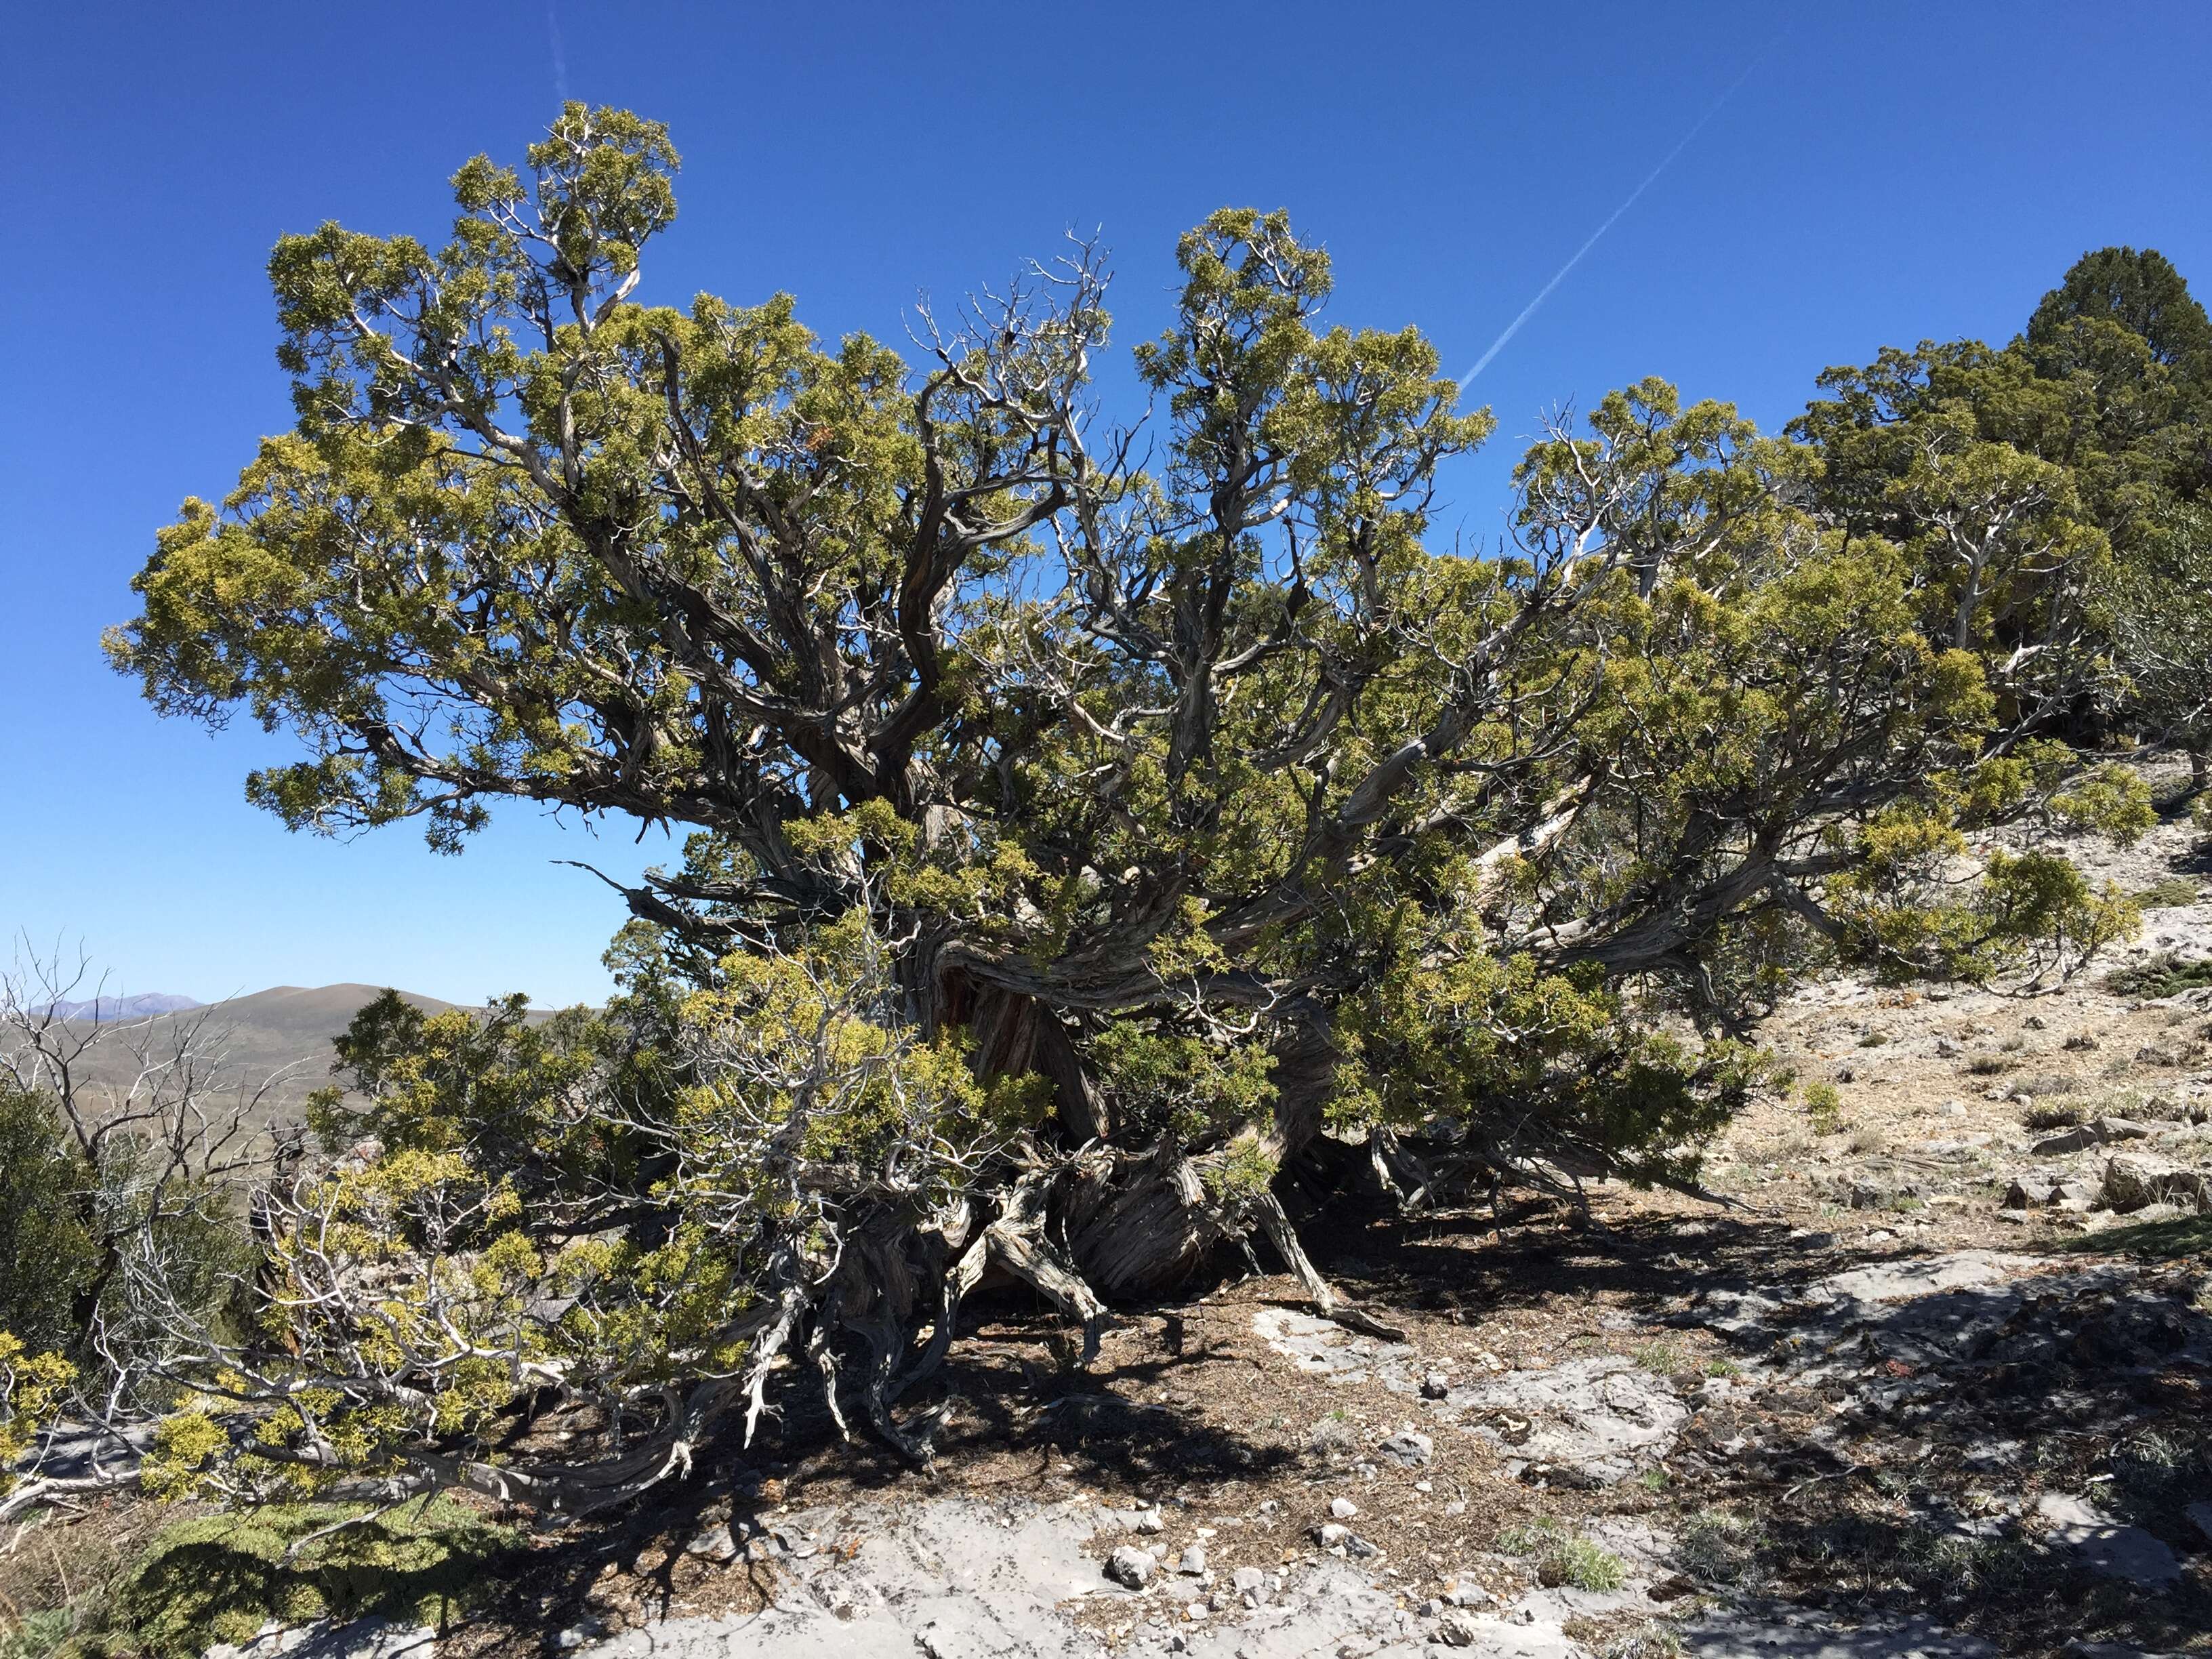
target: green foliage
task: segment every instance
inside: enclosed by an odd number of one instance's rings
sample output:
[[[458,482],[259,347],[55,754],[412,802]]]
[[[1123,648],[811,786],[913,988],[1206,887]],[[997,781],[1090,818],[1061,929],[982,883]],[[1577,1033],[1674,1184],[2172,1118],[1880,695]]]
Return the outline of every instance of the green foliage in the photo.
[[[0,1326],[33,1351],[61,1354],[75,1365],[86,1389],[105,1389],[116,1381],[112,1356],[137,1354],[156,1339],[154,1318],[126,1293],[128,1273],[156,1272],[179,1316],[216,1328],[226,1327],[239,1274],[246,1269],[251,1251],[230,1194],[191,1171],[174,1170],[166,1152],[139,1133],[110,1133],[92,1136],[90,1153],[66,1133],[54,1100],[42,1094],[0,1089]]]
[[[2044,295],[2028,323],[2025,337],[2028,346],[2047,350],[2062,345],[2084,321],[2109,321],[2144,342],[2155,362],[2176,371],[2183,382],[2212,386],[2212,319],[2190,294],[2185,281],[2170,262],[2154,250],[2108,247],[2087,253],[2068,270],[2060,286]]]
[[[1540,1582],[1553,1586],[1563,1584],[1582,1590],[1602,1593],[1618,1590],[1626,1581],[1626,1571],[1620,1559],[1589,1540],[1568,1533],[1560,1522],[1550,1517],[1540,1517],[1530,1523],[1509,1525],[1498,1534],[1498,1546],[1505,1553],[1534,1558]]]
[[[16,1482],[16,1462],[34,1443],[40,1431],[53,1419],[74,1370],[58,1353],[28,1352],[21,1340],[9,1331],[0,1330],[0,1495]]]
[[[2105,987],[2117,995],[2147,1000],[2161,999],[2212,986],[2212,958],[2185,962],[2171,951],[2160,953],[2143,962],[2114,971],[2105,977]]]
[[[49,1659],[76,1627],[76,1614],[71,1607],[54,1607],[28,1612],[0,1635],[0,1659]]]
[[[2056,818],[2073,828],[2101,836],[2124,847],[2131,845],[2158,822],[2148,783],[2135,770],[2120,765],[2105,765],[2087,773],[2050,797],[2050,809]]]
[[[1802,1097],[1805,1110],[1816,1133],[1822,1135],[1839,1133],[1847,1127],[1842,1113],[1842,1098],[1836,1085],[1821,1080],[1805,1086]]]
[[[469,1605],[520,1543],[519,1534],[449,1499],[372,1514],[338,1507],[287,1505],[179,1522],[164,1529],[118,1585],[108,1612],[109,1628],[97,1644],[165,1659],[198,1654],[216,1642],[245,1643],[273,1618],[291,1624],[380,1615],[404,1623],[441,1623]]]
[[[2088,1237],[2064,1239],[2060,1249],[2130,1255],[2144,1260],[2179,1261],[2198,1264],[2212,1257],[2212,1213],[2202,1213],[2154,1222],[2124,1222]],[[2195,1304],[2200,1312],[2212,1313],[2212,1294],[2201,1290]]]
[[[52,1101],[41,1094],[0,1088],[0,1331],[11,1333],[33,1351],[72,1349],[80,1338],[74,1302],[95,1270],[98,1252],[86,1226],[83,1200],[91,1183],[82,1158],[67,1142]]]
[[[1481,558],[1431,544],[1439,470],[1491,435],[1419,332],[1324,325],[1331,264],[1279,215],[1224,209],[1180,239],[1173,319],[1134,359],[1164,424],[1149,443],[1103,428],[1091,379],[1108,331],[1102,256],[1085,248],[980,318],[922,320],[917,362],[858,334],[825,346],[789,299],[656,307],[641,283],[674,208],[675,152],[653,123],[572,104],[518,170],[469,162],[445,245],[324,228],[281,242],[270,265],[296,413],[219,504],[187,501],[135,583],[143,609],[107,645],[157,708],[217,725],[240,710],[305,748],[247,786],[287,825],[332,834],[416,818],[453,852],[507,799],[687,826],[683,861],[623,890],[633,917],[610,956],[623,994],[602,1012],[422,1015],[389,995],[362,1013],[337,1052],[356,1089],[314,1103],[330,1160],[273,1205],[253,1340],[215,1346],[164,1434],[160,1479],[179,1489],[302,1495],[352,1472],[484,1471],[498,1415],[544,1387],[661,1438],[665,1473],[799,1340],[832,1393],[848,1367],[882,1434],[922,1328],[988,1257],[1096,1325],[1085,1272],[1117,1293],[1158,1288],[1259,1217],[1277,1173],[1325,1127],[1435,1133],[1497,1169],[1571,1153],[1640,1179],[1683,1179],[1729,1114],[1784,1079],[1741,1033],[1798,976],[1842,957],[1898,977],[2066,971],[2135,926],[2135,908],[2047,852],[1973,851],[1972,836],[2033,817],[2126,839],[2150,822],[2141,781],[2117,767],[2084,772],[2065,738],[2128,675],[2110,646],[2118,576],[2171,529],[2181,387],[2133,288],[2089,278],[2033,347],[1929,346],[1839,371],[1786,437],[1646,380],[1546,432],[1517,464],[1508,544]]]
[[[2196,904],[2202,895],[2201,883],[2191,877],[2176,875],[2164,878],[2130,895],[2132,900],[2143,908],[2179,908]]]
[[[1831,882],[1830,898],[1838,923],[1857,951],[1893,980],[1933,975],[1979,982],[2025,966],[2071,971],[2111,944],[2131,936],[2140,926],[2140,905],[2111,886],[2096,890],[2070,862],[2050,853],[1992,850],[1982,861],[1981,881],[1963,890],[1945,879],[1967,855],[1964,835],[1942,817],[1920,808],[1899,806],[1878,814],[1857,836],[1851,866]],[[2133,822],[2134,789],[2085,785],[2079,793],[2084,814],[2108,813],[2124,824]]]

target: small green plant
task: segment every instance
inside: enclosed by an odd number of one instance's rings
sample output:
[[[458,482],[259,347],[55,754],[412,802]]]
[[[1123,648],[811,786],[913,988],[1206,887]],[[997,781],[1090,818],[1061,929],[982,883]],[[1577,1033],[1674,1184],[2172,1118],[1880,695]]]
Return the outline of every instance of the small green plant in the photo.
[[[2022,1111],[2020,1121],[2030,1130],[2046,1131],[2077,1127],[2086,1120],[2083,1108],[2078,1101],[2068,1099],[2038,1101]]]
[[[1816,1133],[1822,1135],[1838,1133],[1844,1127],[1840,1092],[1832,1083],[1815,1082],[1805,1087],[1803,1097],[1806,1112]]]
[[[1870,1030],[1860,1035],[1856,1046],[1862,1048],[1874,1048],[1882,1046],[1889,1041],[1887,1034],[1879,1030]]]
[[[1655,1467],[1640,1472],[1634,1479],[1634,1483],[1644,1491],[1655,1493],[1663,1492],[1671,1484],[1671,1478],[1664,1468]]]
[[[1672,1626],[1655,1621],[1607,1639],[1599,1650],[1600,1659],[1679,1659],[1685,1650],[1682,1638]]]
[[[1588,1592],[1607,1593],[1620,1589],[1626,1581],[1626,1569],[1618,1557],[1585,1538],[1567,1538],[1539,1557],[1539,1581],[1549,1586],[1565,1585]]]
[[[1499,1531],[1496,1542],[1500,1553],[1518,1556],[1531,1554],[1542,1547],[1547,1541],[1562,1534],[1559,1523],[1547,1517],[1540,1517],[1534,1522],[1509,1523]]]
[[[1755,1522],[1726,1510],[1707,1508],[1691,1516],[1679,1534],[1676,1548],[1677,1563],[1689,1577],[1711,1583],[1751,1585],[1763,1578],[1759,1559],[1765,1539]]]
[[[48,1659],[74,1632],[77,1625],[76,1612],[69,1607],[42,1609],[25,1615],[13,1628],[0,1635],[0,1659]]]
[[[2160,953],[2142,963],[2117,970],[2106,977],[2105,987],[2117,995],[2150,1000],[2172,996],[2191,990],[2212,987],[2212,958],[2185,963],[2172,951]]]
[[[1671,1378],[1680,1376],[1687,1367],[1686,1358],[1678,1346],[1669,1340],[1660,1340],[1645,1344],[1636,1350],[1632,1357],[1638,1365],[1657,1375]]]
[[[1706,1360],[1700,1368],[1704,1375],[1709,1377],[1732,1378],[1741,1375],[1741,1367],[1729,1358],[1720,1357]]]
[[[2172,908],[2191,905],[2197,902],[2201,890],[2197,881],[2186,876],[2175,875],[2162,878],[2131,895],[2144,908]]]
[[[1982,1054],[1975,1056],[1967,1062],[1965,1069],[1970,1075],[1983,1076],[1996,1076],[2016,1068],[2017,1062],[2002,1055]]]
[[[1498,1546],[1506,1554],[1534,1558],[1539,1581],[1548,1587],[1566,1586],[1593,1592],[1607,1592],[1620,1589],[1626,1581],[1626,1570],[1620,1559],[1593,1542],[1567,1531],[1561,1522],[1551,1517],[1542,1517],[1532,1522],[1510,1524],[1498,1533]]]

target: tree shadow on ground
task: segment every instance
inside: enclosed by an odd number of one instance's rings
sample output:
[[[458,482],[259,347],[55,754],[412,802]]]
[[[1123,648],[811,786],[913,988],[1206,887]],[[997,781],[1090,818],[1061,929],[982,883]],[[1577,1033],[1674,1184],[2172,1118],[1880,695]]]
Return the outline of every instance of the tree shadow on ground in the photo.
[[[1273,1478],[1297,1458],[1289,1449],[1207,1419],[1200,1408],[1139,1399],[1208,1357],[1169,1310],[1158,1353],[1087,1372],[1071,1364],[1081,1345],[1071,1323],[1024,1287],[979,1292],[963,1305],[960,1340],[913,1408],[938,1414],[937,1468],[919,1471],[884,1444],[859,1434],[843,1440],[818,1391],[793,1377],[750,1448],[740,1424],[731,1424],[698,1450],[690,1479],[670,1482],[508,1564],[501,1605],[485,1610],[501,1630],[485,1652],[550,1641],[561,1629],[606,1624],[608,1585],[620,1583],[629,1621],[669,1617],[707,1571],[686,1553],[689,1544],[728,1525],[738,1558],[713,1571],[739,1574],[756,1607],[773,1599],[788,1551],[802,1547],[792,1516],[849,1503],[907,1502],[942,1492],[1036,1494],[1051,1471],[1074,1484],[1162,1501],[1188,1485]]]

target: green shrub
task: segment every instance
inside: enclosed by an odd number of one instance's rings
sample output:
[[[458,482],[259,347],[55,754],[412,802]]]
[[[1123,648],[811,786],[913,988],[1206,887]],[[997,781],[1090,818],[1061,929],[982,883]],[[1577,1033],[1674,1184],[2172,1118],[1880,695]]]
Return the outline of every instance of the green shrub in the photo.
[[[414,1504],[302,1543],[357,1512],[331,1505],[283,1505],[184,1521],[165,1528],[117,1588],[109,1617],[112,1632],[147,1659],[198,1655],[215,1642],[245,1642],[270,1620],[294,1625],[324,1617],[350,1619],[375,1613],[403,1622],[436,1623],[466,1601],[495,1562],[517,1547],[520,1534],[448,1498]]]
[[[2025,1109],[2020,1116],[2025,1127],[2036,1131],[2047,1131],[2076,1127],[2085,1121],[2085,1114],[2080,1102],[2061,1099],[2039,1102]]]
[[[48,1659],[72,1633],[76,1621],[70,1607],[41,1609],[23,1616],[17,1623],[0,1634],[0,1659]]]
[[[1840,1092],[1832,1083],[1819,1082],[1806,1086],[1803,1097],[1807,1113],[1816,1133],[1825,1135],[1840,1133],[1844,1127]]]
[[[1626,1580],[1626,1571],[1620,1559],[1587,1539],[1568,1533],[1559,1521],[1546,1516],[1530,1523],[1509,1525],[1498,1534],[1498,1547],[1506,1553],[1534,1558],[1539,1581],[1547,1586],[1565,1585],[1587,1591],[1608,1592],[1620,1589]]]
[[[2184,963],[2172,952],[2163,952],[2142,963],[2117,970],[2106,977],[2105,986],[2116,995],[2147,1000],[2162,999],[2187,991],[2212,986],[2212,958]]]
[[[2190,877],[2176,875],[2163,878],[2141,890],[2131,896],[2146,908],[2179,907],[2194,904],[2201,896],[2198,884]]]
[[[74,1351],[80,1337],[72,1312],[72,1299],[92,1274],[95,1252],[78,1210],[89,1183],[83,1164],[64,1139],[58,1115],[46,1096],[0,1088],[0,1329],[13,1333],[30,1352]]]

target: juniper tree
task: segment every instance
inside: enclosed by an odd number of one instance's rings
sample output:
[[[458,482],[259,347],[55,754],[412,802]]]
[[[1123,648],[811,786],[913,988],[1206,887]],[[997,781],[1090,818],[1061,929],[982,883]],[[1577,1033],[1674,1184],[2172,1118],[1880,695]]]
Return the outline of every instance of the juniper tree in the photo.
[[[1898,538],[1936,536],[1948,547],[1956,577],[1931,586],[1930,599],[1948,607],[1954,629],[1982,628],[1996,682],[2021,703],[2016,737],[2062,730],[2088,738],[2142,737],[2183,748],[2201,784],[2212,746],[2212,654],[2200,643],[2212,628],[2202,551],[2204,511],[2212,494],[2212,323],[2172,264],[2154,251],[2113,247],[2087,253],[2040,301],[2022,335],[2000,350],[1968,340],[1883,351],[1872,364],[1830,369],[1820,382],[1826,392],[1792,428],[1820,456],[1815,489],[1821,510],[1856,528]]]
[[[1105,1303],[1174,1285],[1224,1241],[1260,1233],[1329,1305],[1273,1187],[1322,1138],[1423,1128],[1468,1167],[1540,1173],[1553,1159],[1681,1181],[1702,1139],[1771,1073],[1740,1039],[1745,1015],[1811,963],[1850,952],[1895,971],[1993,972],[2040,951],[2073,961],[2127,921],[2058,860],[2018,855],[1958,887],[1962,827],[2053,800],[2128,820],[2125,792],[2060,794],[2057,758],[2015,745],[2008,662],[2098,550],[2057,478],[1996,466],[1990,489],[2039,495],[2029,539],[1970,516],[1982,479],[1950,468],[1860,525],[1818,490],[1824,456],[1649,381],[1550,431],[1522,459],[1506,545],[1437,545],[1437,469],[1489,436],[1420,333],[1324,325],[1330,264],[1279,214],[1224,210],[1182,239],[1175,323],[1134,354],[1160,429],[1115,425],[1090,391],[1109,333],[1103,255],[1083,245],[951,315],[920,311],[915,361],[860,334],[824,345],[787,298],[648,304],[649,244],[673,217],[674,150],[654,124],[572,104],[517,172],[478,158],[454,178],[460,216],[443,246],[325,228],[281,242],[270,264],[297,415],[221,504],[189,501],[136,584],[144,608],[109,647],[159,709],[217,724],[240,709],[307,751],[250,778],[249,793],[294,828],[336,833],[416,819],[453,851],[514,799],[680,829],[684,860],[628,885],[617,1000],[550,1028],[373,1010],[343,1051],[359,1089],[322,1109],[343,1158],[275,1195],[277,1343],[204,1356],[199,1403],[166,1433],[162,1478],[270,1486],[362,1468],[586,1506],[668,1476],[726,1414],[757,1418],[785,1358],[915,1456],[927,1437],[898,1403],[945,1356],[963,1294],[994,1273],[1029,1281],[1096,1332]],[[604,1431],[538,1463],[490,1455],[501,1414],[554,1397]]]

